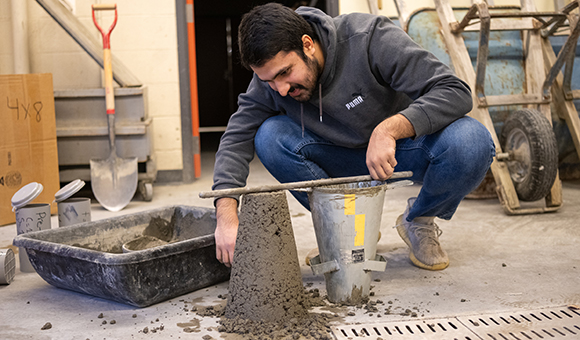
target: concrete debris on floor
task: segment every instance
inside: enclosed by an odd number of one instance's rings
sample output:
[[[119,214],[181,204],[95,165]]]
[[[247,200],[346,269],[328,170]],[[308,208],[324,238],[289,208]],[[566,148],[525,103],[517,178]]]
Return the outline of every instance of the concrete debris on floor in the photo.
[[[417,195],[421,186],[415,185],[387,191],[382,216],[381,237],[376,251],[388,260],[385,272],[374,272],[369,301],[355,306],[335,305],[324,299],[326,290],[323,276],[315,276],[305,262],[305,256],[317,245],[310,214],[287,192],[287,197],[303,283],[309,295],[320,299],[321,304],[310,311],[320,314],[340,339],[356,339],[357,335],[346,335],[349,331],[394,322],[404,325],[414,322],[429,324],[429,320],[452,318],[458,320],[474,315],[515,313],[525,316],[527,312],[551,308],[566,310],[569,306],[580,305],[580,226],[580,182],[563,182],[564,205],[555,213],[514,216],[506,215],[497,199],[477,200],[464,200],[451,221],[436,220],[443,233],[439,239],[450,258],[450,266],[441,272],[426,271],[413,266],[408,257],[408,249],[393,227],[396,219],[404,210],[408,198]],[[23,273],[18,270],[10,285],[0,285],[0,339],[243,339],[241,335],[220,332],[219,320],[228,296],[228,282],[210,286],[146,308],[138,308],[54,287],[46,283],[35,273]],[[205,153],[202,159],[202,177],[191,184],[156,184],[152,202],[145,202],[135,198],[124,210],[115,213],[105,210],[96,202],[92,204],[92,219],[96,220],[178,204],[207,207],[213,207],[213,200],[199,198],[197,193],[211,189],[213,156]],[[256,159],[252,164],[248,186],[265,185],[277,183]],[[0,249],[10,247],[16,234],[16,225],[0,226]],[[367,335],[361,331],[365,338],[376,339],[381,337]],[[53,227],[58,225],[56,216],[52,216]],[[295,338],[295,333],[288,333],[289,338]]]

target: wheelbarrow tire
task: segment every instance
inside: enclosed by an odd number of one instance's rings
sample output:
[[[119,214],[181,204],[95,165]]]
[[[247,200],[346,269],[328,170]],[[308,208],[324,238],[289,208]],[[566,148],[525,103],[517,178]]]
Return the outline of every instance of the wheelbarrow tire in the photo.
[[[506,120],[500,136],[500,141],[503,151],[510,154],[507,165],[519,199],[523,201],[536,201],[546,197],[549,193],[557,175],[558,157],[557,142],[551,125],[545,116],[535,109],[523,109],[514,112]]]

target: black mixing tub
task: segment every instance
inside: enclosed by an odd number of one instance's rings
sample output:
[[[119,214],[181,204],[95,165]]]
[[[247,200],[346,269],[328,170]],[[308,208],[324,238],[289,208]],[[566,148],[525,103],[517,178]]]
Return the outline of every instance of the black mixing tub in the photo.
[[[216,261],[214,231],[216,226],[215,209],[183,206],[173,206],[164,208],[60,228],[17,235],[12,244],[26,249],[31,263],[38,274],[51,285],[139,307],[144,307],[218,283],[229,279],[230,269]],[[169,243],[156,247],[123,253],[122,245],[144,235],[151,235]]]

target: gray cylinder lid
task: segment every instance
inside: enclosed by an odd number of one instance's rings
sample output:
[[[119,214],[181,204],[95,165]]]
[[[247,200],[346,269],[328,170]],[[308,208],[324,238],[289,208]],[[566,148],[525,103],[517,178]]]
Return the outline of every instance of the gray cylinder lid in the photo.
[[[82,188],[84,187],[85,183],[85,182],[79,179],[77,179],[69,183],[59,190],[55,195],[55,200],[56,202],[60,202],[65,200],[69,198],[76,193]]]
[[[26,185],[16,192],[13,196],[11,202],[13,208],[18,209],[28,204],[38,197],[43,190],[42,184],[35,182],[33,182]]]

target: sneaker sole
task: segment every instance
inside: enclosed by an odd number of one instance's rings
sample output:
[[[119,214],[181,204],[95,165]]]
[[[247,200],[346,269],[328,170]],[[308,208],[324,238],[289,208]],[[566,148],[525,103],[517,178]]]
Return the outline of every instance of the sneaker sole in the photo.
[[[407,234],[407,231],[405,227],[401,225],[402,215],[398,217],[396,222],[397,226],[396,228],[398,233],[405,243],[408,245],[410,252],[409,256],[412,263],[416,266],[420,268],[434,271],[443,270],[449,266],[449,261],[443,263],[432,265],[428,265],[423,263],[416,258],[413,252],[412,246]]]

